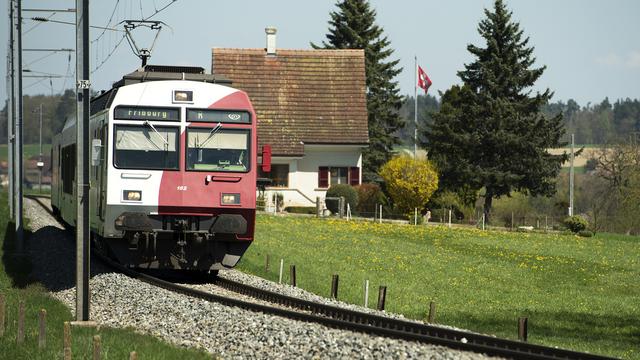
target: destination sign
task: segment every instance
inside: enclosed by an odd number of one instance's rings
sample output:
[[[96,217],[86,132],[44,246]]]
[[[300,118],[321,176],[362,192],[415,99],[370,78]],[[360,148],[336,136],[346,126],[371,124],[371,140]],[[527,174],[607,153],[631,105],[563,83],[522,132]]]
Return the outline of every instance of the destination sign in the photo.
[[[231,123],[251,123],[250,113],[243,111],[232,111],[224,110],[202,109],[187,109],[187,121],[192,122],[208,122]]]
[[[147,107],[140,107],[120,106],[115,109],[114,114],[114,119],[133,120],[169,121],[180,121],[180,108],[169,108]]]

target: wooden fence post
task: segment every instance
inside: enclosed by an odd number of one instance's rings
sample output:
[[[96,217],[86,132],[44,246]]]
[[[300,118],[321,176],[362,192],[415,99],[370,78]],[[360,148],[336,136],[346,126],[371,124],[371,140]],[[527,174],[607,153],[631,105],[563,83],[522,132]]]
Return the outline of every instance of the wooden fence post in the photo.
[[[130,355],[129,360],[136,360],[138,359],[136,351],[132,351],[131,353],[130,351]]]
[[[0,293],[0,337],[4,337],[5,321],[5,299],[4,294]]]
[[[284,261],[283,259],[280,260],[279,275],[279,284],[283,283],[282,282],[283,269]]]
[[[385,307],[386,297],[387,286],[380,286],[379,289],[378,302],[377,309],[381,311],[383,311]]]
[[[17,334],[17,343],[19,344],[23,343],[24,339],[24,325],[25,309],[25,305],[23,300],[19,301],[18,315]]]
[[[432,301],[430,302],[428,318],[428,323],[433,323],[435,322],[436,310],[436,303]]]
[[[72,356],[71,347],[71,332],[70,323],[68,322],[64,322],[63,333],[63,346],[64,360],[71,360]]]
[[[290,282],[291,286],[296,287],[296,269],[295,265],[290,265]]]
[[[46,315],[47,313],[45,309],[41,309],[39,313],[39,330],[38,345],[40,349],[44,348],[46,345]]]
[[[528,318],[526,317],[520,317],[518,323],[518,339],[521,341],[527,342],[528,334]]]
[[[93,360],[100,360],[101,358],[101,339],[99,335],[95,335],[93,338]]]
[[[511,231],[515,230],[514,229],[514,213],[512,210],[511,215]]]
[[[334,299],[338,299],[338,290],[339,278],[338,274],[333,274],[335,275],[332,275],[331,294],[331,297]]]
[[[364,289],[364,307],[368,307],[369,288],[369,280],[365,280]]]
[[[316,197],[316,218],[319,218],[320,216],[320,197]]]
[[[269,259],[269,254],[266,254],[265,265],[265,272],[268,272],[269,270],[269,263],[270,257]]]

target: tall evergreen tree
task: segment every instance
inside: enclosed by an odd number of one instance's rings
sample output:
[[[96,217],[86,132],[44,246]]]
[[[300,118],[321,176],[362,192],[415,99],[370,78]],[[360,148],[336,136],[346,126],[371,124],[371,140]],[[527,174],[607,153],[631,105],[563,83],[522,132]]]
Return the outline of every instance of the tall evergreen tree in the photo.
[[[514,190],[536,195],[552,195],[555,191],[555,181],[562,163],[568,159],[566,154],[554,156],[547,153],[546,149],[565,145],[560,141],[564,133],[561,115],[546,117],[540,111],[543,105],[547,104],[552,95],[549,89],[533,95],[530,89],[546,68],[531,68],[536,59],[532,56],[534,48],[528,45],[529,39],[524,37],[519,25],[511,20],[512,13],[508,11],[502,0],[495,0],[493,11],[485,10],[486,18],[479,23],[478,30],[486,42],[485,47],[479,47],[471,44],[466,48],[476,59],[457,74],[463,82],[463,87],[454,86],[443,95],[441,110],[434,117],[434,123],[426,128],[423,135],[430,156],[437,164],[441,173],[442,185],[453,190],[466,186],[479,191],[484,188],[484,214],[489,219],[493,198],[508,195]]]
[[[311,47],[330,49],[364,49],[367,93],[368,126],[370,143],[369,148],[364,152],[363,167],[363,177],[366,182],[382,182],[378,172],[379,168],[390,159],[393,146],[399,143],[395,133],[404,126],[404,121],[398,114],[402,101],[397,82],[393,80],[402,69],[397,67],[399,60],[386,60],[392,55],[394,50],[389,48],[390,42],[383,34],[383,29],[375,24],[376,13],[366,0],[344,0],[337,4],[337,10],[330,13],[331,18],[329,32],[321,46],[312,43]]]

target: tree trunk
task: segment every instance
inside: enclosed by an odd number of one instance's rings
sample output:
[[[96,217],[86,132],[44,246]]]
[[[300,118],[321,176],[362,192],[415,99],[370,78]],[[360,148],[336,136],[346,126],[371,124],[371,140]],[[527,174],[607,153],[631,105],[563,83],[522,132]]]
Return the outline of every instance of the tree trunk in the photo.
[[[487,191],[485,195],[483,212],[484,214],[485,224],[489,224],[491,208],[492,206],[492,202],[493,196],[492,192],[488,191]]]

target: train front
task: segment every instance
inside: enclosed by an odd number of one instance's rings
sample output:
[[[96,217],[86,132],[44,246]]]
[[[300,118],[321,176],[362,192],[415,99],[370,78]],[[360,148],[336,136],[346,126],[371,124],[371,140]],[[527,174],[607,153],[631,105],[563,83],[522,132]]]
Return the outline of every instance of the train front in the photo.
[[[246,93],[226,86],[188,81],[155,81],[125,86],[119,89],[109,110],[109,132],[112,138],[108,142],[108,172],[103,241],[122,264],[142,268],[165,268],[203,270],[218,270],[235,266],[253,240],[255,219],[257,158],[256,117]]]

